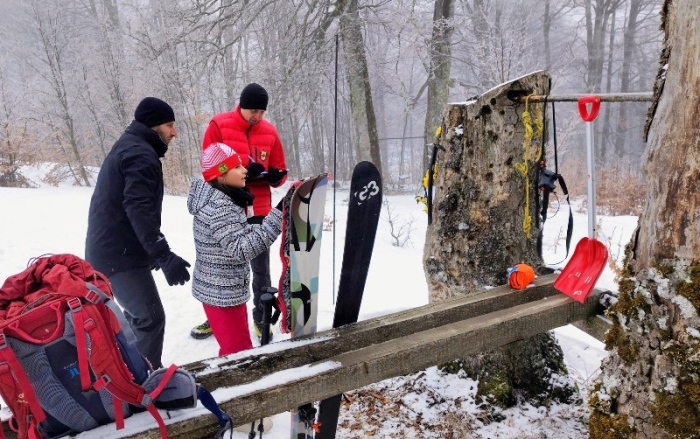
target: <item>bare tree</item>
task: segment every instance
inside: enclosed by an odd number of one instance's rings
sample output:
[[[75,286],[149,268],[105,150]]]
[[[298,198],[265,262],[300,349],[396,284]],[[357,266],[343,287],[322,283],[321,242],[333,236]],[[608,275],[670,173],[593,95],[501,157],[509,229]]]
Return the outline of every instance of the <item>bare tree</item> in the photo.
[[[350,106],[352,110],[355,136],[354,140],[356,151],[356,160],[368,160],[375,163],[381,174],[382,170],[377,131],[376,118],[365,52],[364,40],[362,32],[358,0],[338,0],[337,7],[343,12],[340,18],[340,34],[342,38],[345,60],[346,75],[349,87]]]
[[[55,113],[50,113],[47,123],[54,133],[53,138],[59,147],[62,154],[58,161],[68,166],[74,178],[76,184],[91,185],[83,155],[78,141],[75,122],[74,93],[74,86],[70,81],[71,75],[68,70],[71,62],[75,60],[73,50],[80,36],[70,32],[76,28],[67,25],[69,9],[50,11],[43,2],[34,1],[29,4],[32,22],[37,35],[41,54],[38,60],[42,65],[35,66],[45,81],[50,108],[55,108]]]
[[[28,119],[17,114],[21,106],[21,102],[26,99],[28,93],[25,87],[11,87],[3,67],[5,63],[0,63],[0,187],[27,187],[33,185],[20,171],[21,167],[33,163],[36,159],[36,149],[25,146],[34,140]]]
[[[451,36],[453,32],[453,24],[454,4],[452,0],[435,0],[433,16],[433,28],[430,46],[430,62],[428,72],[427,106],[424,131],[425,143],[423,167],[427,168],[430,155],[429,146],[435,142],[435,130],[441,124],[442,114],[448,99],[450,83],[451,57]]]

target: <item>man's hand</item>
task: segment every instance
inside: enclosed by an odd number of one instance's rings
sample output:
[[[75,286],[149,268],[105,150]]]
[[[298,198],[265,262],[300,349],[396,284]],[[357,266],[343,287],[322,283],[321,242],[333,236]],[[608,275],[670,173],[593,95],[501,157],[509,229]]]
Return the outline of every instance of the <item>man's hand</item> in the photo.
[[[187,268],[191,266],[188,262],[171,251],[168,251],[167,253],[156,260],[157,265],[162,269],[167,281],[170,286],[179,285],[183,285],[190,280],[190,275]]]
[[[258,178],[265,170],[264,166],[261,164],[257,162],[253,162],[251,161],[247,167],[247,172],[248,170],[246,177],[247,180],[252,180]]]
[[[267,181],[269,182],[271,186],[276,186],[280,184],[284,176],[287,175],[288,170],[279,170],[275,167],[269,166],[266,176]]]

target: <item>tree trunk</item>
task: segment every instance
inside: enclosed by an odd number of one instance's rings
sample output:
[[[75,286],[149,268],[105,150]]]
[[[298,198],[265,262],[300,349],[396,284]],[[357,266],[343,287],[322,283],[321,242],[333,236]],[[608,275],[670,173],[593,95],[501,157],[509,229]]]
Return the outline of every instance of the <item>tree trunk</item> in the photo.
[[[428,73],[427,107],[424,132],[425,136],[425,143],[423,161],[423,168],[427,170],[431,150],[429,146],[435,142],[435,132],[441,121],[441,113],[448,100],[450,81],[451,59],[451,37],[453,30],[452,20],[454,11],[454,5],[452,0],[435,0],[433,19],[433,27],[430,48],[430,67]]]
[[[545,69],[549,71],[552,65],[551,60],[550,33],[553,18],[550,11],[550,0],[544,0],[544,13],[542,30],[543,32],[543,49],[545,61]]]
[[[507,284],[507,268],[520,261],[537,267],[541,262],[536,252],[535,206],[534,199],[537,195],[536,166],[541,155],[542,129],[535,122],[542,122],[542,104],[528,104],[527,110],[533,120],[530,125],[523,122],[526,105],[516,104],[508,98],[509,93],[548,94],[550,79],[546,72],[537,72],[499,86],[468,103],[449,105],[440,141],[441,150],[438,156],[439,169],[435,183],[434,218],[427,232],[424,253],[424,265],[431,302],[445,300],[461,294],[472,295],[482,291],[484,287]],[[537,404],[548,398],[567,400],[573,393],[573,383],[551,380],[551,373],[567,376],[560,348],[551,334],[541,334],[490,353],[456,362],[457,366],[479,381],[478,396],[485,402],[504,407],[511,406],[521,398]]]
[[[509,92],[520,92],[539,94],[549,94],[549,75],[545,72],[537,72],[497,87],[467,104],[453,104],[448,106],[440,142],[441,151],[438,155],[439,170],[435,183],[434,216],[432,225],[428,228],[424,250],[424,260],[431,301],[438,301],[460,294],[472,294],[482,290],[484,286],[506,284],[506,268],[522,261],[536,267],[541,262],[536,251],[536,231],[534,227],[536,184],[536,166],[541,150],[541,134],[533,133],[529,142],[525,142],[525,128],[522,120],[525,104],[516,104],[507,97]],[[542,104],[529,104],[528,111],[531,115],[533,131],[537,131],[535,122],[541,119]],[[526,149],[527,177],[515,167],[523,164]]]
[[[655,100],[649,113],[646,163],[647,203],[640,218],[636,237],[628,248],[625,273],[620,283],[618,302],[607,312],[614,322],[606,337],[606,346],[611,355],[603,362],[601,375],[596,379],[589,403],[594,408],[590,420],[590,437],[690,438],[700,436],[700,359],[699,355],[700,299],[700,216],[700,133],[698,128],[700,89],[697,78],[700,73],[700,53],[695,49],[700,33],[696,24],[700,18],[700,3],[666,0],[662,12],[665,38],[655,90]]]
[[[349,86],[350,103],[355,129],[355,138],[356,160],[370,160],[382,172],[375,111],[373,103],[365,50],[358,8],[358,0],[338,0],[338,8],[345,11],[340,20],[340,30],[345,56],[345,64]]]

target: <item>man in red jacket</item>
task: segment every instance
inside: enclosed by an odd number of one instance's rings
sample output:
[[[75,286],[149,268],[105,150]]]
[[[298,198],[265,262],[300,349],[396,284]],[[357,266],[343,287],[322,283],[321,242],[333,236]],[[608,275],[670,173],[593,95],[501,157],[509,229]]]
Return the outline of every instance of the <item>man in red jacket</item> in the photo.
[[[203,150],[216,143],[225,143],[241,154],[247,153],[250,157],[246,184],[254,198],[250,216],[247,221],[252,224],[261,224],[262,220],[271,211],[271,187],[278,187],[286,181],[287,169],[283,148],[275,126],[264,118],[268,103],[268,93],[260,84],[250,83],[242,90],[238,106],[232,111],[219,114],[213,117],[205,132],[203,140]],[[271,286],[270,271],[270,255],[268,250],[251,260],[253,298],[254,302],[253,319],[257,335],[261,338],[262,318],[262,306],[259,300],[265,288]],[[205,338],[212,334],[208,321],[192,329],[191,335],[195,338]]]

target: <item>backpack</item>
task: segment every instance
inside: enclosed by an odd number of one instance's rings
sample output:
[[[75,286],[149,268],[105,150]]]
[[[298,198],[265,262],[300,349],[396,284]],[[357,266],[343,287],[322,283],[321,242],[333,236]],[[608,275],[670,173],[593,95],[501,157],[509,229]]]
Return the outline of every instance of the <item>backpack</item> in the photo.
[[[136,349],[133,334],[120,309],[114,301],[108,280],[83,259],[67,253],[36,258],[26,270],[7,279],[0,290],[0,395],[13,413],[8,425],[22,438],[53,438],[88,430],[115,421],[117,430],[124,427],[124,419],[136,412],[147,410],[157,421],[163,439],[168,437],[164,421],[157,408],[168,409],[194,407],[201,393],[210,394],[197,386],[192,375],[174,365],[154,372],[150,364]],[[216,408],[219,422],[231,420]]]

